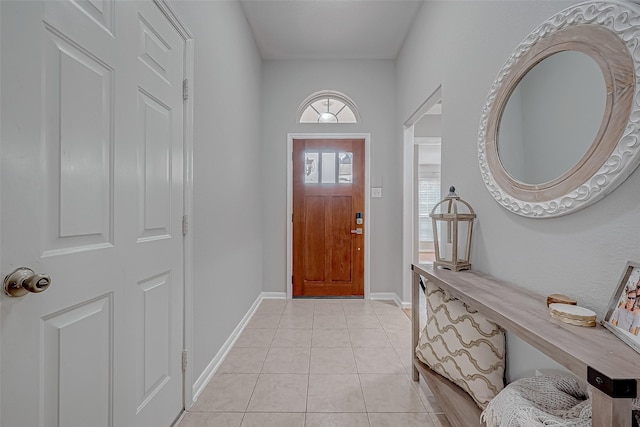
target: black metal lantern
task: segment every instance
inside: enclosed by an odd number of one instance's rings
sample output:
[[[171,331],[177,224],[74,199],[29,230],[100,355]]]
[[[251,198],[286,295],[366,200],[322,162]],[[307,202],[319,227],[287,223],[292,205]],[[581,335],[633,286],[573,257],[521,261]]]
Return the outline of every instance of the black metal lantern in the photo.
[[[434,207],[429,216],[432,218],[436,261],[433,263],[434,267],[441,267],[455,271],[470,269],[471,265],[469,261],[473,224],[476,215],[469,203],[460,198],[455,191],[455,187],[451,186],[448,195]]]

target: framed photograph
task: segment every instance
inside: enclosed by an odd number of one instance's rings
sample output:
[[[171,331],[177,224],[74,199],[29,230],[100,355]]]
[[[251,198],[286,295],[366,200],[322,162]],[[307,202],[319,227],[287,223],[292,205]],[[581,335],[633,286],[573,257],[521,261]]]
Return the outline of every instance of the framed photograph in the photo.
[[[628,262],[619,283],[610,301],[607,313],[602,321],[603,326],[608,329],[635,350],[640,353],[640,263]]]

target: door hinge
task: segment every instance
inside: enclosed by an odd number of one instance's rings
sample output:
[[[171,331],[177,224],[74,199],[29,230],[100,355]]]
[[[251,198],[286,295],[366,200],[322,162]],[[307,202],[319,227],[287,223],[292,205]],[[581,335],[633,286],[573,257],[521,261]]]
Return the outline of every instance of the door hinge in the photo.
[[[188,217],[187,215],[183,215],[182,220],[182,232],[183,236],[187,236],[189,229]]]
[[[185,373],[187,368],[188,359],[187,354],[187,350],[183,350],[182,352],[182,356],[181,367],[183,373]]]
[[[184,79],[183,82],[183,101],[184,101],[188,100],[189,94],[189,88],[188,79]]]

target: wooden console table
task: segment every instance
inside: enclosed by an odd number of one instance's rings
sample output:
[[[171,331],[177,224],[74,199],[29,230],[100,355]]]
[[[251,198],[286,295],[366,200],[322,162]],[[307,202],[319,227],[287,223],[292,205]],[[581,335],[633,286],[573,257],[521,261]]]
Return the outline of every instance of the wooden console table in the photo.
[[[412,308],[412,334],[413,350],[417,345],[420,332],[419,323],[419,308],[420,276],[440,287],[502,327],[550,357],[590,384],[592,392],[592,426],[597,427],[630,427],[632,423],[632,401],[636,396],[640,374],[640,355],[601,325],[594,327],[583,327],[570,325],[550,317],[545,297],[531,291],[477,272],[467,271],[455,272],[422,265],[413,265]],[[452,426],[482,425],[476,417],[480,412],[477,406],[471,417],[477,420],[474,424],[469,424],[469,419],[458,413],[466,411],[461,406],[466,393],[439,375],[428,369],[414,354],[413,379],[417,381],[420,372],[436,395],[445,394],[440,402]],[[449,384],[455,388],[449,390]]]

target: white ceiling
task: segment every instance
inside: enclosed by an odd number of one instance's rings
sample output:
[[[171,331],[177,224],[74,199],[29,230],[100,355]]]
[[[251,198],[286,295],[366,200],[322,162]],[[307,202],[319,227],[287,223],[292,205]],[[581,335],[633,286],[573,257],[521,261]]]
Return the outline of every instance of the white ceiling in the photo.
[[[397,56],[423,0],[239,0],[242,6],[263,59],[395,59]]]

